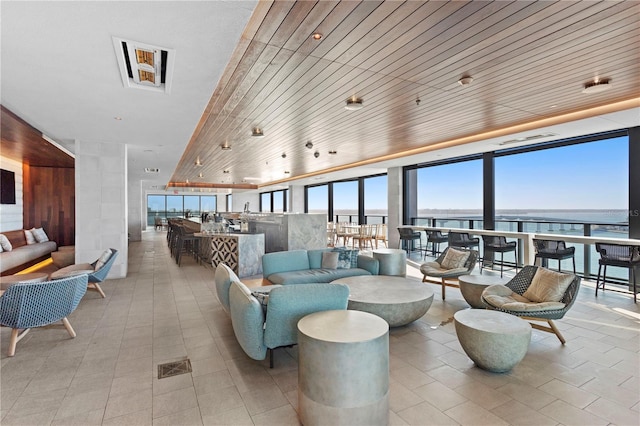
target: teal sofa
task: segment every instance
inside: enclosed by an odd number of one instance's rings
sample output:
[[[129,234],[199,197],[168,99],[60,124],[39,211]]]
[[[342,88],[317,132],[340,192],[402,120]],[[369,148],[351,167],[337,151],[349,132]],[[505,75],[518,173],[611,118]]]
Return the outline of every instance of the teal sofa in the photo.
[[[280,285],[325,283],[329,283],[340,278],[362,275],[379,275],[379,265],[378,260],[368,256],[357,255],[357,266],[344,269],[332,269],[322,268],[322,253],[335,250],[328,247],[328,249],[304,250],[297,250],[267,253],[262,258],[263,277],[271,283]]]

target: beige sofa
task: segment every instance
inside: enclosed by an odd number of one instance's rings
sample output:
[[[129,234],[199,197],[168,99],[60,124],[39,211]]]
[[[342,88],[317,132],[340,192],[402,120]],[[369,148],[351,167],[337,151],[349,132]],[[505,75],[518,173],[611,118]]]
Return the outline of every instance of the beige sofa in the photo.
[[[52,252],[56,251],[57,247],[56,241],[49,241],[40,243],[28,244],[24,234],[24,230],[15,230],[13,231],[2,232],[10,242],[12,246],[12,251],[4,251],[0,253],[0,275],[4,276],[13,274],[33,265],[49,258]]]

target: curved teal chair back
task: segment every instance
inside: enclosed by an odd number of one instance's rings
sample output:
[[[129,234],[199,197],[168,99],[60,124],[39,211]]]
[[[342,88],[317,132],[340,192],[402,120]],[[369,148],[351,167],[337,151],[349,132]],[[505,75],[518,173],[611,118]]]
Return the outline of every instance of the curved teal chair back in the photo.
[[[297,343],[297,324],[300,319],[309,314],[316,312],[330,310],[343,310],[347,308],[349,292],[348,286],[340,284],[322,284],[291,285],[275,288],[270,292],[268,304],[264,337],[264,342],[268,348],[274,348],[291,345]]]
[[[36,283],[17,283],[10,286],[0,298],[0,323],[4,326],[19,329],[24,329],[44,326],[58,321],[70,315],[77,307],[87,290],[88,274],[82,274],[61,279]]]
[[[256,298],[252,296],[250,291],[245,285],[238,281],[232,281],[229,288],[229,295],[231,319],[235,336],[241,346],[247,355],[252,358],[258,360],[262,360],[266,358],[267,347],[264,342],[264,312],[261,305]]]
[[[230,313],[229,289],[232,281],[236,281],[241,281],[233,271],[233,270],[223,263],[219,263],[216,268],[214,278],[217,297],[225,312]]]
[[[106,278],[118,254],[118,250],[111,248],[111,254],[109,258],[102,267],[93,273],[89,274],[88,281],[92,283],[99,282],[97,283],[103,282]],[[95,267],[99,259],[91,265]]]

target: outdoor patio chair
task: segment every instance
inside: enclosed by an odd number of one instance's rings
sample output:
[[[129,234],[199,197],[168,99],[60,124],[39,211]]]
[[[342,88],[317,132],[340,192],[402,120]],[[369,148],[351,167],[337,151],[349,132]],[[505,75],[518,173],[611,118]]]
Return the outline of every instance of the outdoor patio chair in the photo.
[[[448,236],[448,243],[449,247],[457,247],[462,248],[471,249],[475,247],[479,247],[480,240],[476,237],[471,237],[469,233],[464,233],[452,231],[449,231]]]
[[[506,285],[493,285],[488,287],[483,291],[481,299],[488,309],[499,310],[522,318],[529,321],[532,327],[539,330],[555,334],[563,345],[566,341],[556,326],[553,321],[562,318],[575,302],[579,288],[581,279],[577,275],[561,273],[544,268],[526,264]],[[540,321],[547,322],[548,326],[542,325],[531,321]]]
[[[67,318],[76,308],[87,290],[88,274],[82,274],[51,281],[18,283],[10,286],[0,297],[0,325],[12,328],[7,355],[11,358],[15,353],[17,342],[27,334],[31,328],[42,327],[61,320],[72,339],[76,334]]]
[[[427,250],[430,243],[431,245],[431,249],[432,255],[440,254],[440,244],[448,241],[448,234],[442,234],[442,232],[438,230],[425,230],[427,237]],[[425,253],[426,256],[426,250]]]
[[[413,229],[406,227],[398,227],[399,237],[399,244],[398,248],[404,247],[405,251],[409,257],[410,253],[416,249],[414,241],[421,241],[421,236],[420,232],[414,231]],[[421,250],[421,244],[419,243],[418,249]]]
[[[604,265],[604,272],[602,276],[602,289],[604,293],[605,288],[606,274],[607,266],[615,266],[630,269],[630,283],[632,280],[632,289],[635,304],[637,301],[636,276],[635,268],[640,266],[640,246],[618,244],[602,243],[596,243],[596,250],[600,255],[598,273],[596,285],[596,297],[600,286],[600,282],[601,270]]]

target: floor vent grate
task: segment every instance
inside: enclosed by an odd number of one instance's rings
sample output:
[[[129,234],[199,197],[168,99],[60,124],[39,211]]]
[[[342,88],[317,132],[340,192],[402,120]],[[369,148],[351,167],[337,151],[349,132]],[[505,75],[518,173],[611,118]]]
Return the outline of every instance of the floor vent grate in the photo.
[[[173,362],[158,365],[158,379],[161,379],[174,376],[188,373],[192,372],[192,368],[191,363],[189,359]]]

